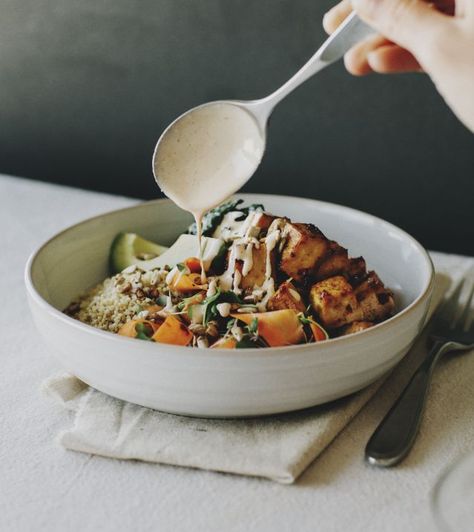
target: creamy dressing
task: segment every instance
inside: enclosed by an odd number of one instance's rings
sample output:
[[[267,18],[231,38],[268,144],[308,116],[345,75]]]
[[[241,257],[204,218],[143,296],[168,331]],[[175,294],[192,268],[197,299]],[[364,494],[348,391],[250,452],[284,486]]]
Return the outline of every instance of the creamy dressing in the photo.
[[[192,213],[196,221],[203,284],[205,280],[205,273],[202,262],[201,229],[201,221],[204,213],[222,202],[235,192],[253,175],[261,160],[265,146],[265,139],[255,119],[245,110],[239,106],[227,103],[215,103],[194,109],[177,120],[164,133],[158,145],[154,158],[154,175],[162,191],[180,207]]]
[[[256,121],[248,112],[236,105],[225,103],[216,103],[197,108],[184,115],[170,126],[165,132],[159,144],[154,160],[154,171],[159,185],[163,192],[182,208],[196,215],[202,214],[220,203],[241,187],[252,175],[258,166],[263,155],[265,144],[264,138]]]

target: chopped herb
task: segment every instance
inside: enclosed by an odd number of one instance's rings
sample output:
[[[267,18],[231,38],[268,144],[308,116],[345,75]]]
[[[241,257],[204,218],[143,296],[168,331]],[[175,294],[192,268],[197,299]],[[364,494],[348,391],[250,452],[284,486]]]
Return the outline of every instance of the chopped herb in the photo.
[[[258,335],[258,319],[257,317],[253,318],[253,319],[248,327],[249,334],[254,335]]]
[[[228,330],[232,329],[232,328],[234,325],[236,321],[233,317],[232,319],[229,320],[226,325],[226,329]]]
[[[299,313],[298,315],[299,321],[303,324],[308,325],[312,323],[313,321],[313,320],[307,317],[302,313]]]
[[[143,323],[137,323],[135,326],[136,334],[137,332],[136,338],[143,340],[152,341],[153,331],[152,327],[147,324]]]

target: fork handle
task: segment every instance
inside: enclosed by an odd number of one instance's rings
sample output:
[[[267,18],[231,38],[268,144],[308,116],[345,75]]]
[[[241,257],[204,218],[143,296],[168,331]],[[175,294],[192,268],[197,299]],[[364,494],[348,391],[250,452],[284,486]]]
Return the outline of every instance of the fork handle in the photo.
[[[426,358],[416,371],[395,403],[381,422],[368,442],[365,451],[366,460],[371,464],[384,467],[392,466],[400,462],[407,454],[413,445],[419,428],[433,369],[441,355],[452,348],[452,343],[438,340],[434,345]]]

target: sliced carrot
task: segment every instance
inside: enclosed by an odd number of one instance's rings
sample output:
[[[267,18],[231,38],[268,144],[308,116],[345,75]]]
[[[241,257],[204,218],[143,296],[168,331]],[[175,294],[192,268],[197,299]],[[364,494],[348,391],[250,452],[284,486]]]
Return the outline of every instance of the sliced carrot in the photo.
[[[314,339],[315,342],[322,341],[329,339],[329,336],[327,332],[317,323],[313,320],[311,318],[310,325],[310,326]]]
[[[189,269],[191,273],[201,273],[201,263],[198,257],[190,257],[184,261],[185,266]]]
[[[258,320],[258,333],[268,344],[271,347],[290,345],[301,343],[304,338],[304,331],[297,312],[292,309],[283,309],[281,310],[259,313],[238,314],[237,312],[231,316],[242,321],[248,325],[252,323],[255,318]]]
[[[136,326],[141,323],[150,327],[154,333],[159,327],[159,325],[153,322],[143,319],[134,319],[136,320],[131,320],[127,322],[119,329],[118,334],[129,337],[134,338],[137,336]]]
[[[237,340],[233,337],[232,336],[228,337],[222,338],[218,340],[213,344],[212,344],[211,348],[229,349],[233,349],[236,348]]]
[[[196,273],[185,274],[177,272],[174,276],[169,286],[171,290],[179,292],[201,291],[205,288],[201,283],[201,276]]]
[[[176,317],[170,314],[159,327],[157,331],[153,334],[152,339],[157,342],[185,346],[191,342],[193,335],[185,325]]]

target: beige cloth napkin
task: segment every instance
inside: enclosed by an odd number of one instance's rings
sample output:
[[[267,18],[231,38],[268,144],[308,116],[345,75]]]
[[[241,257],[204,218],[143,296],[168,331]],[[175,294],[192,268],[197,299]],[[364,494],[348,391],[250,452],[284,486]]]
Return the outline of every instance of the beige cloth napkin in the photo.
[[[163,413],[116,399],[91,388],[75,377],[67,374],[50,377],[42,386],[43,391],[54,398],[65,408],[75,413],[74,427],[59,434],[59,444],[68,449],[120,459],[131,459],[252,476],[264,477],[282,483],[292,483],[306,468],[331,442],[372,397],[384,381],[385,377],[363,390],[348,397],[324,405],[293,413],[252,419],[218,420],[191,418]],[[437,276],[430,312],[434,310],[441,300],[449,284],[448,278],[442,275]],[[407,357],[421,357],[426,349],[426,338],[421,335]]]

